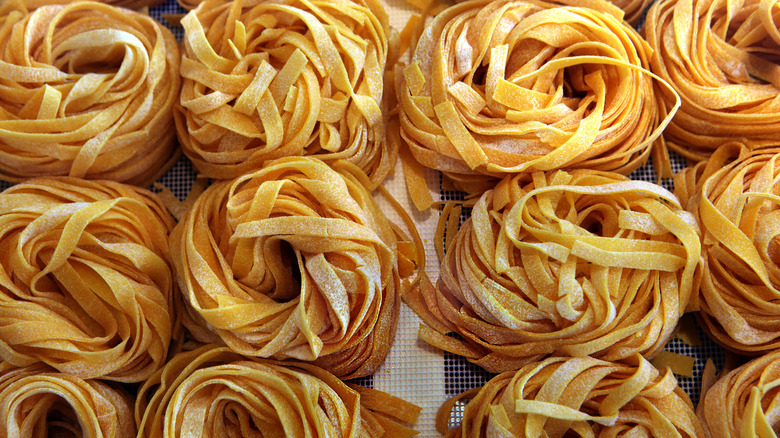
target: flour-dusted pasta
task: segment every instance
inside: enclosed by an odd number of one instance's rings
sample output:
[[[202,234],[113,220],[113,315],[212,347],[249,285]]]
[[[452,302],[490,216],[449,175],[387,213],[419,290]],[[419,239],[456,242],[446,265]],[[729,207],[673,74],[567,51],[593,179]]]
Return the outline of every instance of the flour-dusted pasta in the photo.
[[[178,155],[173,118],[173,106],[180,90],[178,45],[172,33],[149,16],[101,3],[85,1],[42,6],[30,12],[21,0],[11,0],[0,5],[0,179],[15,182],[38,176],[69,176],[93,179],[107,179],[141,185],[150,184],[171,166]]]
[[[577,170],[527,174],[505,178],[492,190],[485,192],[473,207],[471,215],[453,237],[442,260],[439,284],[408,295],[406,300],[428,325],[421,327],[420,336],[434,346],[462,356],[492,372],[512,370],[548,355],[592,356],[614,361],[639,353],[650,359],[666,345],[696,288],[695,275],[700,256],[700,244],[695,218],[681,207],[673,194],[652,182],[632,181],[616,173]],[[459,334],[460,338],[445,336],[449,333]]]
[[[59,370],[84,378],[100,378],[125,382],[143,381],[165,363],[174,328],[177,291],[168,248],[168,233],[173,227],[173,220],[153,194],[140,188],[110,181],[93,181],[64,177],[34,179],[11,187],[0,194],[0,354],[0,358],[16,366],[26,366],[38,362],[44,362]]]

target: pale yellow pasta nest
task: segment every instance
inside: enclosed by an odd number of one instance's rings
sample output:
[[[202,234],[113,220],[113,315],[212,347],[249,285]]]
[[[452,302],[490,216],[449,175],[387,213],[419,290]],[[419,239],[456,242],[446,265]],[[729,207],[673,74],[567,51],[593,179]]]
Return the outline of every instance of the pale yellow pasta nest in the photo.
[[[0,179],[16,182],[31,177],[64,175],[92,179],[107,179],[141,185],[150,183],[165,172],[176,159],[177,150],[172,112],[175,100],[179,94],[179,51],[173,34],[149,16],[97,2],[79,1],[64,5],[46,5],[29,12],[19,0],[4,2],[0,9]]]
[[[706,432],[706,437],[729,438],[755,437],[760,438],[776,438],[780,421],[777,414],[780,409],[780,396],[777,389],[780,384],[780,351],[774,351],[732,370],[718,380],[704,392],[697,408],[697,412]]]
[[[164,364],[172,335],[176,292],[167,239],[174,222],[153,194],[145,190],[120,183],[61,177],[35,179],[13,186],[0,194],[0,358],[21,367],[42,361],[61,371],[85,378],[100,378],[128,382],[142,381]]]
[[[340,377],[367,376],[384,360],[394,335],[401,294],[410,288],[409,280],[415,275],[415,246],[400,236],[401,231],[387,220],[363,184],[368,180],[356,167],[353,174],[340,165],[340,173],[316,158],[290,157],[270,162],[262,169],[233,180],[215,183],[202,194],[174,230],[171,237],[173,258],[194,319],[198,319],[232,349],[246,355],[314,361]],[[204,341],[214,340],[212,333],[194,328],[195,336]]]
[[[674,195],[656,184],[630,180],[615,173],[578,170],[570,174],[562,171],[504,178],[495,189],[483,194],[473,207],[471,215],[452,238],[441,265],[441,276],[436,288],[423,288],[420,294],[413,292],[405,298],[426,323],[419,333],[424,340],[451,353],[458,354],[492,372],[508,371],[548,355],[592,356],[614,361],[639,353],[649,358],[659,352],[670,338],[692,295],[695,271],[700,255],[700,244],[693,216],[681,209]],[[459,334],[461,339],[445,336],[449,333]]]
[[[15,367],[0,361],[0,424],[2,424],[2,436],[9,438],[39,438],[64,436],[83,437],[123,438],[135,437],[136,432],[131,399],[128,394],[97,380],[84,380],[68,374],[58,372],[43,364],[37,364],[21,368]]]
[[[660,82],[647,70],[651,53],[647,44],[621,17],[621,12],[610,3],[578,0],[549,3],[535,0],[519,1],[495,1],[479,0],[457,4],[436,16],[420,38],[409,66],[396,73],[402,135],[416,160],[423,166],[442,171],[456,182],[458,188],[471,193],[483,191],[502,176],[529,171],[545,171],[573,167],[612,171],[628,174],[646,161],[656,140],[674,112],[664,113],[658,109],[654,82]]]
[[[325,370],[310,364],[283,362],[243,357],[228,349],[207,345],[197,350],[177,355],[162,369],[141,387],[136,404],[136,420],[139,425],[139,436],[171,438],[189,436],[217,437],[282,436],[292,438],[324,437],[335,438],[406,438],[417,434],[405,424],[414,423],[420,409],[407,402],[379,391],[346,384]]]
[[[696,216],[701,225],[702,254],[699,321],[712,338],[730,350],[746,354],[762,354],[780,348],[780,267],[778,263],[778,237],[780,233],[780,173],[779,148],[762,149],[749,152],[743,147],[726,146],[716,151],[708,162],[680,172],[675,179],[675,191],[682,198],[690,199],[686,208]]]
[[[660,0],[649,9],[643,30],[645,37],[655,53],[651,63],[652,71],[668,81],[678,93],[679,97],[665,92],[660,104],[670,107],[675,99],[681,98],[682,106],[663,134],[669,147],[691,160],[698,161],[706,159],[717,148],[729,141],[740,141],[752,148],[778,144],[777,134],[780,129],[780,37],[778,13],[780,9],[777,0],[714,1],[710,0]]]
[[[179,138],[183,149],[200,172],[212,178],[229,179],[259,168],[265,161],[287,156],[314,155],[327,162],[345,159],[362,168],[375,186],[391,171],[397,154],[398,142],[386,142],[384,102],[384,77],[387,60],[389,24],[382,6],[377,0],[251,0],[239,2],[212,0],[202,3],[182,20],[185,34],[182,64],[183,88],[176,115]]]
[[[668,369],[660,372],[640,356],[634,356],[619,363],[611,363],[587,357],[577,358],[556,357],[528,364],[517,371],[511,371],[498,375],[482,387],[462,394],[444,404],[440,410],[437,420],[437,428],[447,438],[517,437],[530,438],[574,436],[587,437],[619,437],[700,438],[704,436],[702,427],[694,412],[691,401]],[[454,404],[461,399],[471,399],[465,408],[461,425],[447,431],[447,420]]]

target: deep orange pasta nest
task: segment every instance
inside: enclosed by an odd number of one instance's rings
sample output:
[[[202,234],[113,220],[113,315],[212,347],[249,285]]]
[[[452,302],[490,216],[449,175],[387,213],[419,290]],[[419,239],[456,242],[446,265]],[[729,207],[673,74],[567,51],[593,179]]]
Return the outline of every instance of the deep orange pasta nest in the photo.
[[[64,175],[93,179],[107,179],[141,185],[151,183],[175,162],[177,150],[172,112],[174,102],[179,93],[179,51],[173,34],[149,16],[96,2],[79,1],[64,5],[46,5],[29,12],[21,1],[13,0],[0,5],[0,179],[16,182],[31,177]]]
[[[183,88],[176,116],[179,138],[183,149],[200,172],[212,178],[229,179],[258,168],[266,161],[287,156],[314,155],[327,162],[344,159],[362,168],[376,186],[393,169],[399,142],[387,142],[384,79],[388,53],[388,26],[386,14],[378,0],[317,0],[241,1],[211,0],[202,3],[182,20],[185,34],[182,64]]]
[[[649,358],[661,350],[672,334],[692,295],[695,270],[701,253],[696,223],[688,212],[681,209],[674,195],[656,184],[631,180],[614,173],[579,170],[568,173],[561,171],[507,177],[477,200],[472,212],[448,244],[437,288],[423,288],[404,297],[426,323],[419,332],[426,342],[451,353],[458,354],[492,372],[510,371],[547,355],[592,356],[615,361],[639,353]],[[460,339],[445,335],[449,333],[460,335]]]
[[[654,84],[666,85],[649,72],[650,49],[638,33],[621,19],[623,13],[607,2],[569,1],[550,3],[539,1],[481,1],[460,2],[435,17],[419,40],[410,64],[396,73],[402,135],[416,161],[423,166],[439,170],[455,181],[459,189],[472,193],[483,191],[505,175],[529,171],[543,171],[574,167],[630,173],[646,161],[656,140],[675,111],[659,111]]]
[[[341,378],[370,375],[386,356],[394,335],[401,294],[411,288],[420,261],[417,244],[404,237],[401,230],[389,222],[364,186],[369,180],[359,169],[347,163],[337,163],[338,172],[316,158],[289,157],[268,163],[262,169],[233,180],[215,183],[201,195],[171,234],[173,259],[193,317],[211,330],[191,328],[196,337],[204,341],[220,339],[237,352],[253,356],[313,361]]]
[[[242,357],[226,348],[218,348],[209,345],[174,357],[167,365],[141,387],[136,404],[136,420],[142,437],[218,436],[231,437],[266,436],[270,432],[290,438],[319,437],[344,438],[378,438],[383,437],[406,438],[417,434],[405,425],[415,421],[420,408],[382,392],[345,383],[330,373],[310,364],[293,363]]]
[[[648,42],[656,54],[651,63],[652,71],[668,81],[678,93],[679,97],[666,92],[660,103],[670,107],[675,99],[682,98],[680,109],[664,133],[668,146],[691,160],[698,161],[706,159],[715,149],[728,142],[740,141],[752,148],[778,145],[777,134],[780,130],[780,34],[778,28],[778,2],[773,0],[718,1],[707,0],[662,0],[655,3],[648,12],[643,31]]]
[[[40,438],[61,436],[119,438],[133,437],[136,433],[132,404],[129,394],[98,380],[84,380],[68,374],[58,372],[43,364],[36,364],[21,368],[17,368],[0,361],[0,422],[3,426],[3,436],[9,438]]]
[[[773,438],[777,436],[779,402],[778,387],[780,383],[780,351],[774,351],[751,361],[729,372],[718,380],[703,393],[697,411],[708,437],[731,438],[746,437]]]
[[[25,366],[42,361],[61,371],[85,378],[99,378],[127,382],[141,382],[164,364],[174,328],[176,292],[167,239],[174,222],[153,194],[145,190],[120,183],[60,177],[35,179],[11,187],[0,194],[0,355],[2,359],[16,366]]]
[[[573,436],[608,437],[626,436],[672,438],[698,438],[704,436],[702,427],[695,414],[690,400],[668,369],[660,372],[640,356],[634,356],[619,363],[611,363],[587,357],[577,358],[556,357],[528,364],[517,371],[503,373],[490,380],[484,387],[469,391],[445,403],[439,411],[436,428],[447,438],[516,437],[531,438]],[[461,425],[447,431],[447,419],[456,400],[471,398],[465,408]]]
[[[701,223],[702,257],[702,272],[699,321],[712,338],[730,350],[746,354],[762,354],[780,348],[780,273],[777,238],[780,233],[780,163],[777,156],[780,151],[777,147],[748,152],[744,147],[726,146],[717,150],[707,164],[703,163],[679,173],[675,179],[675,190],[681,198],[690,199],[686,208],[696,216]]]

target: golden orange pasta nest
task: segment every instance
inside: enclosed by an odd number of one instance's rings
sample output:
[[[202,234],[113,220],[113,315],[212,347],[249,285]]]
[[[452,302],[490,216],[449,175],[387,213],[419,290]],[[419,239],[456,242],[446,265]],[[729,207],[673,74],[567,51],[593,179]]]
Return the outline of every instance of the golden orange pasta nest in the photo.
[[[174,102],[179,93],[179,51],[173,34],[149,16],[97,2],[79,1],[63,5],[46,5],[29,12],[21,1],[11,0],[0,5],[0,154],[0,179],[16,182],[35,176],[69,176],[92,179],[107,179],[141,185],[152,182],[175,161],[177,151],[172,114]]]
[[[179,138],[183,149],[200,172],[212,178],[229,179],[258,168],[266,161],[286,156],[315,155],[328,162],[344,159],[362,168],[375,186],[391,171],[397,154],[398,142],[387,142],[385,128],[384,77],[387,60],[389,26],[382,5],[376,0],[249,0],[239,2],[212,0],[202,3],[182,20],[185,34],[182,64],[183,88],[176,115]]]
[[[496,178],[525,171],[543,171],[574,167],[629,173],[644,163],[661,131],[671,118],[675,110],[659,111],[654,83],[666,84],[648,71],[651,51],[638,33],[621,19],[623,14],[615,6],[605,2],[578,0],[550,3],[535,0],[499,1],[478,0],[458,4],[437,15],[428,26],[417,44],[411,63],[396,74],[402,134],[416,161],[423,166],[441,171],[456,182],[458,188],[473,193],[489,188]]]
[[[125,438],[135,436],[136,430],[130,397],[126,392],[114,388],[108,384],[97,380],[84,380],[68,374],[60,373],[41,363],[19,368],[0,361],[0,423],[3,427],[2,436],[10,438],[38,438],[68,436],[83,437]]]
[[[732,141],[744,142],[751,148],[778,145],[777,134],[780,130],[780,39],[778,12],[780,7],[776,1],[749,0],[739,1],[675,0],[660,0],[649,9],[644,27],[644,35],[656,54],[651,63],[652,71],[668,81],[680,96],[665,92],[660,104],[670,106],[675,99],[681,98],[682,106],[664,133],[668,146],[691,160],[698,161],[703,160],[724,143]]]
[[[691,214],[681,209],[674,195],[656,184],[630,180],[616,173],[576,170],[569,173],[562,171],[507,177],[477,200],[468,218],[447,245],[437,286],[413,291],[405,298],[426,323],[420,330],[421,337],[434,346],[462,356],[492,372],[509,371],[550,354],[580,356],[588,355],[614,361],[639,353],[651,359],[669,339],[692,294],[701,249],[695,222]],[[460,339],[445,335],[458,334]],[[447,228],[448,236],[455,231]]]
[[[214,340],[214,333],[237,352],[254,356],[313,361],[341,377],[367,376],[384,360],[394,335],[401,294],[412,287],[418,265],[419,237],[412,241],[403,236],[401,229],[390,223],[364,186],[368,181],[366,175],[349,163],[337,162],[338,172],[314,157],[288,157],[270,162],[262,169],[233,180],[215,183],[201,195],[172,233],[171,244],[174,262],[194,319],[202,321],[211,331],[191,329],[203,341]]]
[[[42,361],[61,371],[85,378],[99,378],[127,382],[143,381],[165,362],[172,335],[176,292],[167,239],[174,222],[152,193],[136,187],[109,181],[90,181],[66,177],[36,178],[14,186],[0,194],[0,340],[0,358],[16,366],[25,366]]]
[[[712,338],[730,350],[747,354],[762,354],[780,348],[780,268],[778,264],[778,236],[780,232],[780,163],[777,156],[780,152],[780,147],[750,151],[743,147],[726,145],[715,152],[709,161],[680,172],[675,179],[675,190],[679,197],[689,199],[687,209],[693,213],[701,224],[702,258],[702,274],[699,321]]]
[[[283,436],[293,438],[316,437],[347,438],[406,438],[417,434],[403,423],[414,423],[420,409],[407,402],[379,391],[347,384],[328,372],[311,364],[282,362],[243,357],[228,349],[208,345],[196,350],[177,355],[162,369],[141,387],[137,400],[135,413],[141,436],[153,437],[208,436],[242,437],[253,436]]]
[[[555,357],[528,364],[517,371],[503,373],[490,380],[485,386],[462,394],[444,404],[440,410],[437,420],[437,428],[447,438],[514,437],[532,438],[569,436],[592,437],[621,437],[698,438],[704,436],[702,427],[694,412],[691,401],[668,369],[660,372],[638,354],[619,363],[611,363],[588,357],[576,358]],[[447,420],[456,400],[471,398],[465,408],[462,423],[457,427],[447,431]]]
[[[780,396],[777,391],[780,384],[780,351],[774,351],[751,361],[729,372],[718,380],[704,392],[697,408],[697,412],[708,437],[731,438],[747,437],[776,438],[776,431],[780,422],[778,415]]]

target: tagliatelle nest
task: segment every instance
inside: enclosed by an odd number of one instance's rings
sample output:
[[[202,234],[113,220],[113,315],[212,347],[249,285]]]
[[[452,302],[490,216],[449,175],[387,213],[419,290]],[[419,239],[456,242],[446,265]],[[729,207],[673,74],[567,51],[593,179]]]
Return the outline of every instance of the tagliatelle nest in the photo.
[[[9,438],[39,438],[59,436],[119,438],[135,437],[136,429],[133,417],[132,404],[129,395],[97,380],[85,380],[63,373],[59,373],[44,364],[37,364],[21,368],[17,368],[5,363],[0,363],[0,422],[3,428],[3,436]]]
[[[511,370],[548,355],[592,356],[615,361],[639,353],[650,359],[668,342],[695,289],[694,273],[700,257],[700,245],[694,218],[680,207],[673,194],[652,183],[631,180],[614,173],[579,170],[570,174],[562,171],[504,178],[493,190],[484,193],[474,205],[471,214],[449,243],[441,265],[441,276],[436,288],[424,288],[404,298],[426,322],[419,335],[430,344],[463,357],[494,373]],[[461,339],[445,336],[449,333],[459,334]]]
[[[437,421],[437,429],[447,438],[517,437],[530,438],[575,436],[588,437],[609,437],[624,436],[674,438],[696,438],[704,436],[690,400],[669,370],[660,372],[640,356],[634,356],[621,363],[610,363],[588,357],[576,358],[556,357],[528,364],[519,370],[503,373],[490,380],[485,386],[462,394],[444,404],[440,410]],[[471,398],[465,408],[461,425],[448,431],[446,420],[456,400]]]
[[[731,438],[751,437],[770,438],[778,437],[775,432],[780,424],[778,413],[780,409],[780,396],[777,391],[780,384],[780,351],[775,351],[755,359],[731,371],[719,379],[703,394],[697,410],[708,437]]]
[[[364,186],[369,180],[354,166],[342,162],[338,172],[315,158],[289,157],[268,163],[262,169],[233,180],[213,184],[201,195],[173,232],[171,238],[174,263],[195,319],[200,319],[232,349],[246,355],[313,361],[337,375],[353,377],[368,375],[384,360],[394,335],[401,294],[410,288],[421,260],[418,256],[419,245],[403,237],[400,230],[389,222]],[[213,339],[213,334],[194,328],[197,337],[206,341]]]
[[[383,8],[377,0],[315,0],[241,1],[211,0],[202,3],[182,20],[185,33],[182,67],[183,89],[176,117],[181,145],[199,171],[212,178],[229,179],[261,167],[265,161],[287,156],[314,155],[328,163],[343,159],[359,166],[377,186],[392,169],[397,155],[398,141],[386,142],[384,76],[388,53],[388,22]]]
[[[25,366],[42,361],[61,371],[85,378],[99,378],[127,382],[143,381],[165,362],[172,336],[176,293],[167,239],[174,222],[152,193],[132,186],[106,181],[87,181],[74,178],[37,178],[11,187],[0,194],[0,343],[0,358],[14,365]]]
[[[675,190],[681,198],[691,198],[686,208],[696,216],[701,224],[702,256],[701,309],[698,320],[711,337],[728,349],[745,354],[762,354],[780,348],[780,268],[778,261],[780,226],[780,164],[778,158],[779,148],[763,149],[750,152],[736,146],[726,146],[716,151],[707,163],[701,163],[678,174],[675,179]]]
[[[136,404],[136,419],[142,436],[152,437],[209,436],[239,437],[276,435],[293,438],[316,437],[349,438],[411,437],[417,433],[403,424],[414,423],[420,409],[409,403],[376,390],[346,384],[332,374],[313,365],[300,363],[283,363],[269,360],[245,358],[223,347],[206,346],[196,350],[178,355],[140,388]]]
[[[411,64],[396,73],[402,135],[416,161],[423,166],[442,171],[461,189],[471,193],[483,191],[505,175],[531,171],[545,171],[573,167],[629,173],[644,163],[651,152],[651,147],[673,115],[674,109],[662,113],[656,102],[655,82],[666,85],[648,71],[650,51],[646,43],[622,18],[622,13],[610,3],[572,0],[554,4],[536,0],[518,1],[482,1],[458,3],[436,16],[428,26],[417,44]],[[428,206],[417,199],[418,208]]]
[[[691,160],[698,161],[705,160],[718,146],[733,141],[743,142],[751,148],[778,145],[777,134],[780,130],[780,37],[778,13],[780,9],[777,1],[751,0],[662,0],[655,3],[649,10],[644,27],[644,35],[656,54],[652,61],[652,71],[667,80],[680,96],[665,93],[662,102],[670,107],[676,98],[683,100],[680,109],[664,133],[668,146]]]
[[[79,1],[63,5],[46,5],[28,13],[21,1],[4,2],[0,8],[0,145],[0,179],[16,182],[30,177],[67,175],[81,178],[114,180],[140,185],[151,183],[175,162],[177,152],[172,111],[175,100],[179,94],[179,51],[173,34],[149,16],[96,2]]]

